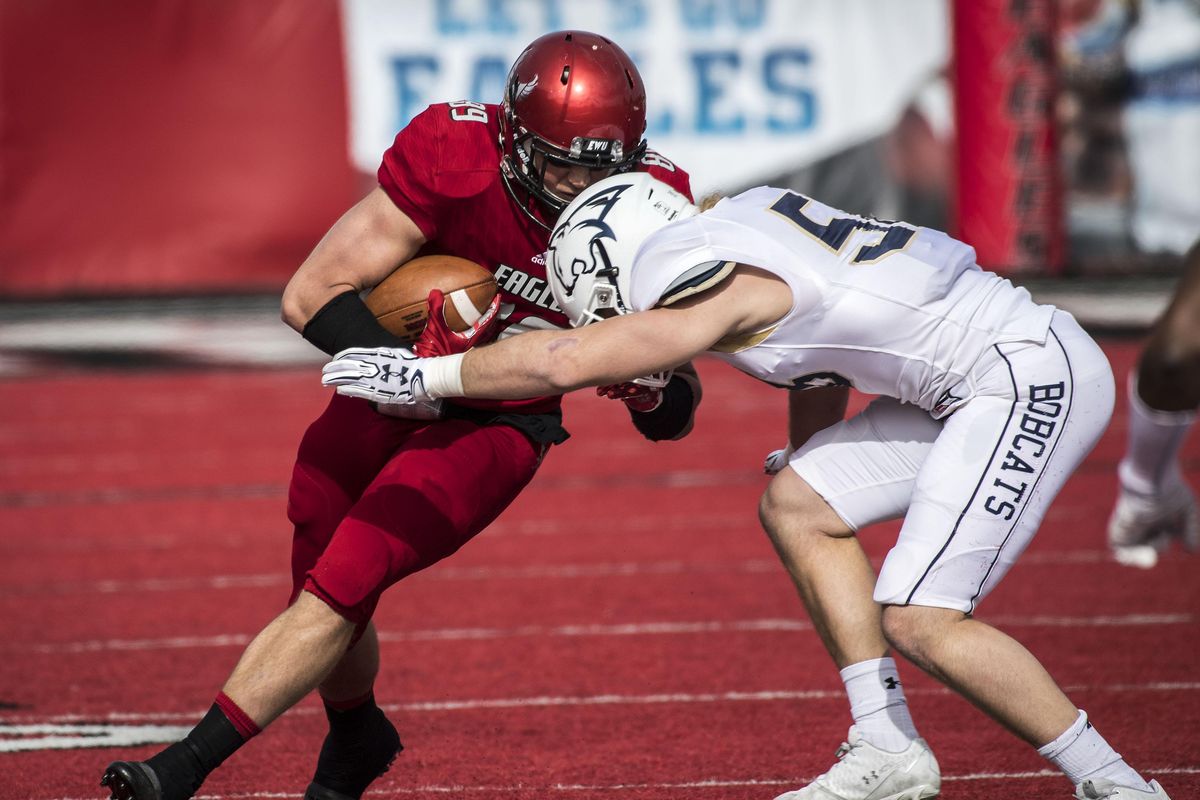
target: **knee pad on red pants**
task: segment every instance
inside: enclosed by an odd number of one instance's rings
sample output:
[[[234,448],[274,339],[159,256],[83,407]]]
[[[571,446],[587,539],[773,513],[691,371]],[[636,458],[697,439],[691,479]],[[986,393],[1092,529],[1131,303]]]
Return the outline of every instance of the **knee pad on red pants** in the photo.
[[[447,513],[427,495],[410,487],[388,486],[359,502],[346,516],[306,577],[304,588],[321,598],[348,620],[359,623],[369,620],[383,591],[401,579],[432,564],[453,553],[482,527]]]
[[[383,591],[395,581],[390,579],[393,543],[388,535],[381,530],[347,519],[339,528],[337,534],[305,577],[302,587],[320,598],[344,618],[359,625],[365,624],[371,617]]]
[[[291,558],[292,588],[289,603],[294,601],[305,585],[307,573],[313,568],[328,545],[351,504],[350,500],[331,486],[325,476],[311,471],[302,464],[296,464],[289,490],[286,515],[294,527]]]

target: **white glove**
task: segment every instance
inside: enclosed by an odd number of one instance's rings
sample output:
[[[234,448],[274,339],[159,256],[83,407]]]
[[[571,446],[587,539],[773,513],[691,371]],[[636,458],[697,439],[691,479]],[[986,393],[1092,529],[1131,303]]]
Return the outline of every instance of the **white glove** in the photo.
[[[348,349],[340,352],[322,369],[322,385],[335,386],[338,393],[373,401],[380,404],[412,404],[434,399],[426,389],[424,373],[430,359],[418,357],[406,348],[381,348],[369,349]]]
[[[445,417],[444,400],[434,400],[417,402],[410,404],[388,403],[389,404],[377,403],[373,404],[375,411],[382,415],[396,418],[423,421],[436,421]]]
[[[764,472],[769,475],[775,475],[787,466],[794,451],[790,444],[784,448],[773,451],[767,455],[764,464]]]

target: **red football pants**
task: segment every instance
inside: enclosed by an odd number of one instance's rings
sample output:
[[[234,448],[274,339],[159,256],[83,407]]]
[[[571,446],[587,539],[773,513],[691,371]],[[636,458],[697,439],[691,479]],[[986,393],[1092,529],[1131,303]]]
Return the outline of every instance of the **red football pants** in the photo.
[[[397,581],[450,555],[487,526],[507,507],[534,475],[544,451],[515,428],[499,424],[481,425],[461,420],[426,422],[393,418],[376,413],[364,400],[335,395],[322,415],[308,428],[301,442],[288,496],[288,517],[295,526],[292,552],[293,602],[302,589],[314,594],[361,630],[371,618],[382,592]]]

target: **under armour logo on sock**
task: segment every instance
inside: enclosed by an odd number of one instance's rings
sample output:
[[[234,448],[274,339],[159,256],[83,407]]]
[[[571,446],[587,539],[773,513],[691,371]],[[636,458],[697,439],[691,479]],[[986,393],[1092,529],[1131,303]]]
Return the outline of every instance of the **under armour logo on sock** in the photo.
[[[892,677],[888,677],[884,679],[884,687],[887,689],[896,689],[900,687],[900,683],[897,678]]]

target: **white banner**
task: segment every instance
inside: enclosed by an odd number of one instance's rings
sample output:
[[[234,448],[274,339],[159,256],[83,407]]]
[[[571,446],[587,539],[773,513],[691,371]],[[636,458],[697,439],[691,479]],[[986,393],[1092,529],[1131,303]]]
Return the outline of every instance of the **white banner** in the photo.
[[[430,103],[464,99],[499,103],[508,67],[528,42],[548,31],[572,28],[597,32],[612,38],[636,60],[648,88],[649,144],[690,172],[697,195],[714,190],[730,191],[765,180],[887,131],[916,92],[946,64],[949,44],[947,0],[344,0],[344,19],[350,91],[352,158],[359,168],[373,173],[398,129]]]

